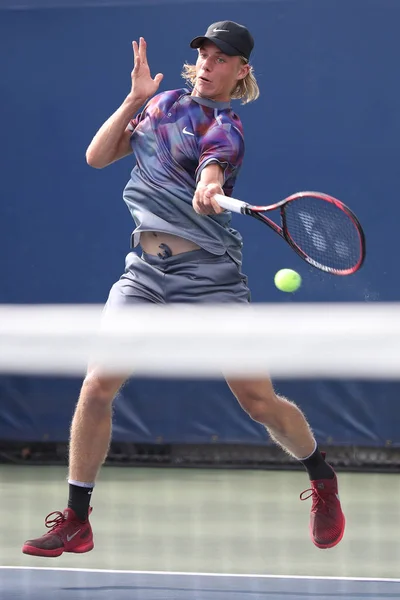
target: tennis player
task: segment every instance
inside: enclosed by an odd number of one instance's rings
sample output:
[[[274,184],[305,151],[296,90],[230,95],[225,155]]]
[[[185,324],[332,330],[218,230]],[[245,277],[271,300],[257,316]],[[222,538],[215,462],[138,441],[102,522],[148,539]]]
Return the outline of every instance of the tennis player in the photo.
[[[133,153],[137,161],[124,192],[124,198],[136,225],[132,238],[133,249],[140,245],[142,254],[133,251],[128,254],[124,273],[111,289],[105,311],[137,303],[249,303],[250,297],[246,276],[241,272],[242,242],[241,235],[230,227],[231,213],[222,210],[213,198],[216,193],[231,195],[243,160],[244,140],[241,121],[231,108],[231,99],[241,99],[243,104],[256,100],[260,92],[249,60],[255,43],[247,28],[230,20],[211,24],[205,34],[192,40],[190,46],[198,51],[196,65],[185,64],[183,74],[191,89],[179,89],[156,94],[163,77],[161,73],[152,78],[147,59],[145,39],[133,43],[134,61],[131,90],[122,104],[98,131],[87,149],[87,163],[93,167],[102,168]],[[23,553],[54,558],[65,552],[84,553],[94,548],[90,518],[92,493],[99,470],[107,455],[111,436],[113,399],[127,377],[107,377],[94,367],[88,370],[72,422],[70,442],[68,507],[62,512],[54,512],[46,517],[47,534],[24,543]],[[249,380],[229,378],[228,385],[242,407],[252,419],[264,425],[274,441],[304,465],[311,481],[312,504],[310,526],[312,542],[319,548],[334,547],[343,537],[345,522],[339,499],[336,475],[319,449],[304,415],[294,403],[276,394],[269,379]]]

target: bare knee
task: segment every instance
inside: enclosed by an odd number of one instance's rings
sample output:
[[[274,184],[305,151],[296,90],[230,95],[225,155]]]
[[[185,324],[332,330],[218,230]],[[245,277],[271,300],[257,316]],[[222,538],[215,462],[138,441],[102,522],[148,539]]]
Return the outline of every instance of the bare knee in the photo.
[[[279,418],[279,400],[276,394],[266,395],[254,393],[249,393],[239,400],[239,402],[251,419],[262,424],[271,426],[276,425]]]
[[[279,407],[281,400],[276,394],[269,379],[261,381],[247,381],[235,382],[229,381],[228,384],[241,406],[252,419],[265,425],[273,425],[279,418]]]
[[[89,372],[86,376],[81,389],[80,399],[84,400],[86,402],[104,406],[111,404],[118,391],[123,384],[126,378],[120,377],[102,375],[93,370]]]

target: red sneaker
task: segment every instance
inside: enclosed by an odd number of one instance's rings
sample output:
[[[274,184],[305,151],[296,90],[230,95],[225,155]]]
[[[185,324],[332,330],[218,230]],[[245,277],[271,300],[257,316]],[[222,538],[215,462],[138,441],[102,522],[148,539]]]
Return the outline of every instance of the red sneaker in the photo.
[[[41,537],[31,540],[26,541],[21,551],[26,554],[44,557],[55,557],[60,556],[63,552],[80,553],[84,553],[92,550],[94,546],[92,529],[88,519],[83,522],[77,519],[75,512],[71,508],[66,508],[63,513],[56,511],[48,515],[45,520],[45,526],[51,530]]]
[[[334,547],[342,540],[345,529],[345,518],[342,510],[338,492],[338,484],[336,474],[333,479],[324,479],[311,481],[311,488],[301,493],[300,500],[306,500],[312,496],[312,505],[310,517],[310,532],[313,543],[320,549],[326,549]],[[303,495],[310,492],[307,496]]]

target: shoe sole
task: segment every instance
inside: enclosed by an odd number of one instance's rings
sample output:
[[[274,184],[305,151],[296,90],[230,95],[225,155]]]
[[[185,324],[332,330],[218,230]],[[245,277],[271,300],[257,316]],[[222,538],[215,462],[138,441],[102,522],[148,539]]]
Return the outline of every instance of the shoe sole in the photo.
[[[343,527],[342,531],[340,535],[335,541],[330,543],[331,544],[320,544],[314,540],[311,527],[310,528],[310,533],[311,539],[314,545],[320,549],[329,549],[334,547],[340,543],[344,536],[345,530],[346,521],[344,517],[343,518]]]
[[[22,551],[24,554],[41,557],[46,557],[53,558],[57,557],[61,555],[65,552],[70,553],[85,553],[91,551],[94,547],[93,541],[86,544],[79,546],[72,550],[66,550],[64,547],[52,550],[46,550],[39,548],[27,545],[23,545]]]

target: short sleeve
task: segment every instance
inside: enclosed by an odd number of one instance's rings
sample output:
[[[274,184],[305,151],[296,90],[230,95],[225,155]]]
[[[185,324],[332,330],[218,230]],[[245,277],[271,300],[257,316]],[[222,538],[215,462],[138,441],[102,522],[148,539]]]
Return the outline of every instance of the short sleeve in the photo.
[[[129,122],[128,127],[128,131],[129,129],[132,133],[133,132],[141,120],[144,118],[146,109],[145,109],[139,113]]]
[[[133,132],[138,125],[147,115],[147,111],[150,104],[151,100],[143,107],[143,110],[138,113],[137,114],[129,123],[128,125],[128,129],[133,133]]]
[[[154,110],[159,104],[161,100],[165,98],[168,100],[169,98],[169,93],[163,92],[154,96],[144,105],[143,110],[136,115],[129,123],[127,127],[132,133],[139,124],[141,122],[147,117],[151,114],[154,114]]]
[[[244,156],[244,143],[243,136],[240,130],[233,125],[229,124],[212,126],[199,141],[199,163],[196,172],[196,182],[198,182],[202,171],[209,163],[219,163],[224,170],[224,190],[229,192],[229,188],[233,188],[233,185],[242,164]]]

